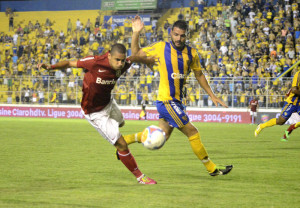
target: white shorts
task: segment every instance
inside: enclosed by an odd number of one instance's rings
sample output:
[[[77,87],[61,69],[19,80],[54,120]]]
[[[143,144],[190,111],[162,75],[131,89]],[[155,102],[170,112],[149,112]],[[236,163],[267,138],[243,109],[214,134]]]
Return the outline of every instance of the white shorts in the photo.
[[[113,145],[114,145],[121,135],[119,129],[119,125],[124,122],[124,119],[120,109],[119,108],[115,100],[111,99],[110,103],[103,109],[101,111],[92,113],[90,114],[85,114],[83,110],[81,110],[81,111],[84,116],[95,129],[99,132],[101,136],[111,143]]]
[[[257,112],[250,111],[250,116],[254,115],[252,116],[257,117]]]
[[[291,117],[289,119],[290,123],[293,124],[299,122],[300,122],[300,115],[297,113],[292,113]]]

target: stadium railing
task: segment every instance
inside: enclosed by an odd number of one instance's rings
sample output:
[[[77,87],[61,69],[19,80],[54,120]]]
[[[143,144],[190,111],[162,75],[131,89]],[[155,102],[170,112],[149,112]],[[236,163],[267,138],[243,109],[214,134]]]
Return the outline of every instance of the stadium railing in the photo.
[[[59,77],[41,76],[37,77],[27,76],[29,77],[0,78],[0,104],[40,104],[55,105],[60,104],[79,105],[82,97],[82,93],[81,89],[83,80],[78,78],[64,77]],[[218,77],[207,77],[210,86],[217,96],[222,98],[229,107],[234,107],[239,108],[248,107],[250,100],[257,96],[261,108],[280,108],[283,106],[285,95],[291,87],[292,82],[292,78],[282,78],[274,85],[271,78]],[[112,93],[118,104],[122,106],[135,106],[139,105],[143,99],[147,101],[148,106],[155,106],[155,102],[158,94],[159,77],[152,77],[148,85],[146,79],[142,81],[140,76],[132,78],[126,77],[121,77],[118,81]],[[190,107],[214,107],[213,103],[204,91],[202,90],[194,77],[188,77],[183,92],[183,100],[186,105]]]

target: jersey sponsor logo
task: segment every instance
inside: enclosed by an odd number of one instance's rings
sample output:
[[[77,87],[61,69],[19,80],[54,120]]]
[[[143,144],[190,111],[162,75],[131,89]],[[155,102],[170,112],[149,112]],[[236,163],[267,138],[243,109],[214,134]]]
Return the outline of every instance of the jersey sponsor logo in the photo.
[[[176,73],[172,73],[171,76],[172,79],[183,79],[187,76],[184,74]]]
[[[114,80],[102,80],[102,78],[98,77],[97,76],[96,83],[98,84],[107,85],[111,85],[116,83],[117,82],[113,79]]]
[[[179,107],[173,102],[171,102],[171,105],[178,115],[182,115],[180,114],[182,113]]]
[[[104,70],[99,69],[98,72],[101,72],[99,73],[104,72],[106,71]]]

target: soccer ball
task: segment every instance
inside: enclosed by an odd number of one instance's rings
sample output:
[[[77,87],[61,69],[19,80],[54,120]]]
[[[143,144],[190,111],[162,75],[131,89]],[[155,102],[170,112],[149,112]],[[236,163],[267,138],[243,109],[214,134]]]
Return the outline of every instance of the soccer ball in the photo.
[[[141,140],[143,145],[145,148],[152,150],[160,149],[164,144],[166,140],[165,133],[162,129],[157,126],[153,125],[152,125],[148,127],[142,132]]]

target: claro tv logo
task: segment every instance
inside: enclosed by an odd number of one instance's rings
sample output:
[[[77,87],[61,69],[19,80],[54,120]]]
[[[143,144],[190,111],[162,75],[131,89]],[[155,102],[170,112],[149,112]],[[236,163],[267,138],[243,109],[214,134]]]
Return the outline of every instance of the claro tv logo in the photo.
[[[171,76],[172,79],[183,79],[187,76],[184,74],[176,73],[172,73]]]

